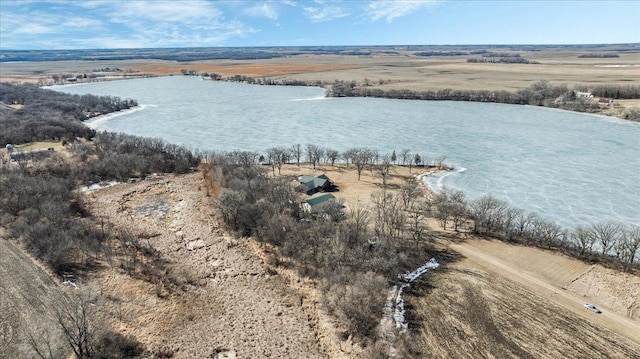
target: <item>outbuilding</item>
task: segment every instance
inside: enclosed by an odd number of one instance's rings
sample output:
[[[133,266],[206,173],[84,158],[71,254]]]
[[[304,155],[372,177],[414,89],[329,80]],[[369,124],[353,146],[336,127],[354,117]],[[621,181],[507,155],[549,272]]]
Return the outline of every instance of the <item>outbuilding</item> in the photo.
[[[311,197],[306,199],[302,203],[302,209],[306,212],[312,213],[316,212],[326,205],[335,201],[336,198],[330,193],[323,193]]]

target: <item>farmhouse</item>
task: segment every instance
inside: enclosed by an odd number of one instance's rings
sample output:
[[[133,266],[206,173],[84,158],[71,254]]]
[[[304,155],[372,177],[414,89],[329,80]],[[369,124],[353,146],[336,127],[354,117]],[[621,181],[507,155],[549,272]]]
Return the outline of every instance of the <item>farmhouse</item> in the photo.
[[[337,188],[325,174],[316,177],[312,176],[301,176],[297,179],[299,181],[303,191],[308,194],[311,195],[318,192],[332,192],[337,190]]]

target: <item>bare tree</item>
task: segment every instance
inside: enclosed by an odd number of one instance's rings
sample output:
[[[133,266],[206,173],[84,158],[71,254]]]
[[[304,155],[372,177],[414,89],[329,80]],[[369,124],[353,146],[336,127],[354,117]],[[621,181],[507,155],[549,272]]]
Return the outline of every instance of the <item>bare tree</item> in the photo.
[[[350,161],[353,163],[353,159],[355,156],[355,149],[349,149],[349,150],[342,152],[341,157],[345,162],[348,169]]]
[[[65,356],[61,352],[59,354],[60,348],[56,348],[53,343],[55,339],[49,329],[50,328],[40,328],[38,323],[33,323],[33,325],[27,333],[27,343],[39,358],[44,359],[53,359]]]
[[[322,163],[326,163],[326,158],[325,160],[326,152],[325,148],[319,147],[320,146],[315,146],[314,151],[314,156],[318,164]]]
[[[514,227],[515,234],[519,237],[526,237],[530,231],[533,224],[537,215],[533,213],[530,213],[525,211],[521,211],[517,213],[514,219]]]
[[[438,219],[443,229],[446,230],[448,221],[452,215],[453,209],[453,203],[452,198],[453,192],[446,188],[435,195],[433,200],[433,204],[436,210],[436,219]]]
[[[428,238],[428,228],[425,222],[427,216],[426,203],[420,200],[412,201],[408,211],[409,212],[408,229],[410,233],[410,237],[414,242],[416,246],[416,249],[418,249],[420,244],[424,239]]]
[[[57,322],[63,333],[67,343],[78,359],[89,358],[93,356],[94,352],[94,343],[96,331],[91,321],[93,315],[90,303],[91,298],[89,294],[84,293],[79,295],[75,299],[63,304],[58,305],[54,308],[53,313]]]
[[[381,164],[377,166],[377,169],[382,179],[383,183],[383,187],[386,188],[387,184],[387,178],[389,177],[391,170],[391,161],[389,155],[382,155],[381,158],[380,163]]]
[[[377,165],[380,158],[380,154],[379,150],[376,148],[374,149],[366,149],[366,151],[369,156],[370,171],[373,172],[374,166]]]
[[[312,144],[307,144],[306,150],[307,152],[307,157],[308,160],[312,165],[315,170],[317,164],[319,164],[321,160],[324,155],[324,149]]]
[[[619,225],[615,223],[611,222],[601,222],[592,225],[590,229],[591,233],[595,238],[596,242],[600,245],[601,253],[603,255],[608,255],[610,251],[618,239],[621,233]]]
[[[279,155],[279,149],[275,147],[271,147],[273,148],[269,148],[266,150],[267,160],[271,166],[273,175],[275,175],[275,168],[276,168]]]
[[[402,202],[398,196],[383,190],[383,191],[374,192],[371,196],[371,200],[374,206],[373,210],[374,218],[374,230],[378,238],[389,240],[394,239],[402,238],[402,232],[404,231],[406,222],[406,214],[402,209]]]
[[[335,163],[340,156],[339,152],[335,150],[328,150],[327,149],[326,154],[331,163],[331,166],[334,166]]]
[[[462,222],[466,217],[468,213],[468,207],[466,197],[463,191],[458,190],[454,190],[449,194],[450,208],[449,212],[454,225],[454,231],[458,232],[459,227]]]
[[[292,146],[291,151],[293,155],[296,160],[296,163],[298,167],[300,166],[300,162],[302,154],[302,149],[300,144],[299,143]]]
[[[281,169],[285,162],[287,161],[288,153],[287,149],[282,147],[274,147],[276,148],[271,148],[267,150],[267,154],[273,170],[275,176],[275,168],[279,169],[278,170],[278,174],[281,175]]]
[[[403,210],[408,210],[412,205],[415,200],[421,196],[423,191],[420,186],[419,181],[416,177],[407,177],[403,183],[400,187],[400,194],[402,199],[403,205]]]
[[[347,216],[347,222],[349,233],[349,245],[355,245],[365,239],[368,231],[370,220],[370,214],[369,210],[365,207],[356,204],[355,206],[350,207],[349,212]]]
[[[500,228],[504,217],[504,213],[508,206],[506,202],[496,199],[489,195],[480,198],[471,202],[470,207],[472,219],[474,219],[474,232],[479,233],[490,234],[495,230]],[[484,232],[480,230],[484,228]]]
[[[587,253],[592,253],[594,244],[596,239],[592,234],[589,228],[582,226],[578,226],[572,233],[570,238],[574,244],[580,251],[579,255],[583,256]]]
[[[358,180],[362,179],[361,178],[361,174],[366,165],[369,158],[368,151],[365,149],[354,149],[352,150],[353,158],[352,156],[352,161],[356,167],[356,169],[358,176]]]
[[[402,165],[405,166],[410,159],[410,150],[408,149],[403,149],[400,154],[401,162],[402,160]]]
[[[438,169],[442,169],[444,166],[444,161],[446,160],[446,156],[442,155],[440,156],[439,156],[434,159],[434,166],[438,168]]]
[[[640,226],[633,225],[626,228],[623,232],[624,251],[622,259],[629,265],[633,265],[636,260],[640,254]]]
[[[565,231],[560,227],[556,224],[543,219],[538,217],[534,223],[533,228],[533,237],[536,242],[540,245],[549,248],[556,246],[561,246],[566,236]]]

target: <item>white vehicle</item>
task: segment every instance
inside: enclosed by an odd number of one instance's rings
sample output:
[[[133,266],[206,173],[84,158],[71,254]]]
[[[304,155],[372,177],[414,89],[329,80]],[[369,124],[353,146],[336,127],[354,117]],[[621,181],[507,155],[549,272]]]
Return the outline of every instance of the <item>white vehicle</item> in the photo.
[[[584,306],[589,310],[593,311],[593,312],[598,314],[602,313],[600,309],[599,309],[595,306],[591,304],[587,303]]]

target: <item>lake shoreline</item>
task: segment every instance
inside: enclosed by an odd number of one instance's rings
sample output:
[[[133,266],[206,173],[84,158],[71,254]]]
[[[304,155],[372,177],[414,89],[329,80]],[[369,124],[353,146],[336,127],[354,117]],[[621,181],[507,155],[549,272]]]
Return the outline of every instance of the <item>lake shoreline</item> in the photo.
[[[252,78],[247,80],[245,76],[235,75],[228,78],[220,79],[216,79],[209,77],[202,77],[203,80],[239,83],[252,85],[271,86],[287,86],[316,87],[324,89],[326,98],[335,98],[352,97],[367,98],[371,97],[376,98],[402,100],[429,101],[477,102],[482,103],[497,103],[502,104],[541,107],[572,112],[598,115],[602,116],[611,117],[633,122],[639,122],[640,119],[632,119],[626,118],[624,110],[615,111],[611,103],[604,106],[594,103],[597,107],[593,107],[583,110],[572,109],[573,104],[562,106],[553,106],[545,104],[534,105],[534,104],[509,101],[501,101],[497,99],[496,91],[487,90],[481,90],[463,89],[459,91],[469,98],[463,99],[459,97],[463,95],[454,94],[442,96],[442,98],[422,98],[425,93],[435,93],[435,90],[424,89],[420,91],[414,91],[406,89],[402,89],[396,90],[402,95],[388,95],[388,91],[383,91],[376,95],[368,93],[360,94],[359,93],[346,95],[335,94],[334,89],[332,85],[319,86],[314,83],[307,83],[303,81],[291,80],[290,83],[279,82],[269,83],[261,83]],[[119,78],[107,79],[93,82],[98,82],[132,80],[139,79],[144,77],[132,77],[128,78]],[[515,92],[510,92],[508,96],[517,96],[519,92],[525,91],[526,87]],[[491,97],[482,98],[476,94],[492,93]],[[161,75],[156,76],[143,78],[166,77]],[[363,86],[357,89],[366,90]],[[80,82],[76,84],[83,84],[86,82]],[[555,102],[551,102],[548,104],[555,104]]]
[[[140,79],[136,82],[115,82],[55,89],[77,94],[113,95],[138,99],[143,105],[133,112],[121,112],[91,121],[92,126],[110,131],[161,139],[176,144],[205,151],[264,151],[272,147],[313,144],[341,152],[354,148],[375,148],[382,154],[400,153],[407,148],[411,153],[409,161],[419,154],[422,162],[430,163],[439,156],[446,155],[446,163],[457,170],[428,177],[431,187],[436,189],[441,176],[441,185],[453,189],[462,189],[472,199],[488,194],[530,211],[549,214],[549,218],[566,228],[607,218],[627,223],[637,217],[630,205],[631,197],[626,198],[619,189],[622,184],[628,193],[638,193],[624,168],[635,166],[637,149],[632,138],[638,129],[637,123],[591,114],[584,114],[544,107],[450,101],[395,101],[390,99],[362,98],[327,99],[323,97],[324,89],[283,86],[260,87],[237,83],[210,82],[187,76]],[[616,166],[614,161],[607,160],[608,154],[619,152],[621,145],[630,161],[627,166]],[[597,194],[584,189],[597,182],[605,188]],[[605,178],[597,175],[603,171],[611,174]],[[593,144],[585,149],[584,142]]]

